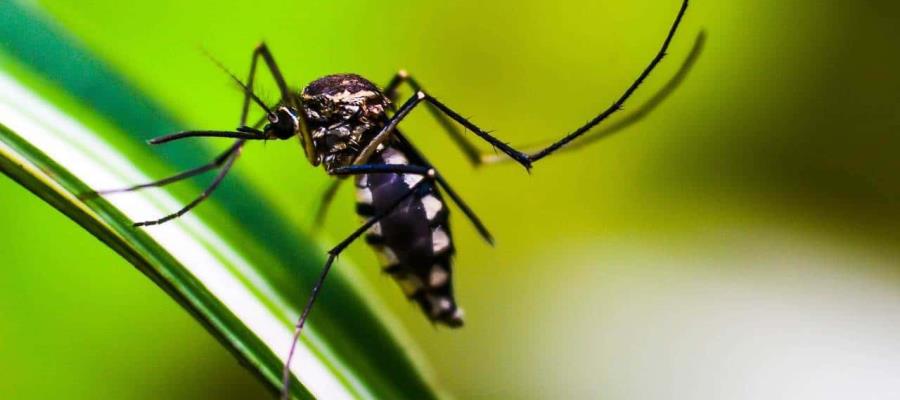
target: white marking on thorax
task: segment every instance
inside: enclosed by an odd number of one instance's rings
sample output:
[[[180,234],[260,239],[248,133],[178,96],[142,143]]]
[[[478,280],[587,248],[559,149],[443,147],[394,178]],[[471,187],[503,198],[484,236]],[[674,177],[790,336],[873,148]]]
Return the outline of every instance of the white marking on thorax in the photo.
[[[359,101],[365,98],[374,97],[376,96],[376,92],[362,90],[364,91],[351,92],[348,90],[344,90],[343,92],[325,96],[336,102],[354,101],[353,100]]]
[[[436,227],[432,233],[432,239],[433,253],[436,254],[440,253],[444,251],[449,247],[450,243],[450,239],[449,237],[442,227]]]
[[[442,202],[433,195],[429,194],[421,199],[423,205],[426,213],[426,216],[429,221],[433,220],[436,215],[441,210],[443,206]]]

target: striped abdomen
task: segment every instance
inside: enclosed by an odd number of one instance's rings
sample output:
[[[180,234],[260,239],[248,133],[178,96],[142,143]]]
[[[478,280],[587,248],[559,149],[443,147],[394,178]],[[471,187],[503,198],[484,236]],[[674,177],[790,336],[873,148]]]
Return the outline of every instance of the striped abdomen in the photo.
[[[424,182],[413,195],[404,200],[388,215],[375,224],[366,235],[366,240],[380,256],[384,270],[396,280],[408,298],[416,301],[431,320],[453,327],[462,326],[462,310],[457,307],[452,290],[451,258],[454,252],[448,220],[447,206],[432,182]],[[412,174],[379,173],[356,176],[357,212],[364,218],[368,219],[385,211],[423,178]],[[396,147],[387,147],[370,158],[370,164],[409,164],[408,157]]]

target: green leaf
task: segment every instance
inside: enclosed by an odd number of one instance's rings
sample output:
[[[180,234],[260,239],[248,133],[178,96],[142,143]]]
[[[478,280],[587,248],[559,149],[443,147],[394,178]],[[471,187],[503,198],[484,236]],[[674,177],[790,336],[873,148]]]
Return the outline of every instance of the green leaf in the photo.
[[[0,3],[0,37],[7,55],[0,58],[0,170],[90,232],[143,272],[204,325],[219,341],[274,390],[279,389],[282,360],[288,350],[294,322],[324,261],[324,249],[314,240],[285,222],[283,215],[238,177],[229,177],[201,213],[187,215],[169,223],[147,229],[132,228],[132,221],[165,215],[185,203],[164,191],[156,190],[82,201],[78,196],[94,189],[115,188],[153,180],[141,169],[158,170],[158,157],[140,141],[154,132],[178,130],[179,124],[158,106],[39,17],[12,2]],[[305,330],[291,369],[299,380],[292,386],[295,397],[354,398],[433,398],[437,396],[414,346],[382,306],[366,297],[366,286],[353,276],[354,267],[343,261],[330,278]],[[190,145],[164,148],[163,157],[177,169],[206,163],[212,156],[203,146]]]

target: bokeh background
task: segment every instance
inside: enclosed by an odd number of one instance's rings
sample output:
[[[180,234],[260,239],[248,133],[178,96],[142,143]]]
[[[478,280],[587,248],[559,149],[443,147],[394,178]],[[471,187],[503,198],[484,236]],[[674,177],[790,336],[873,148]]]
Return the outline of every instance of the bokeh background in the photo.
[[[456,213],[457,295],[467,312],[467,326],[459,332],[433,328],[378,269],[367,247],[356,244],[348,255],[358,266],[423,348],[443,387],[460,398],[895,398],[900,396],[900,90],[900,6],[888,1],[765,1],[693,2],[669,56],[626,108],[638,107],[676,71],[702,28],[709,34],[704,53],[680,88],[641,124],[580,151],[545,159],[529,175],[514,165],[471,169],[426,113],[413,114],[405,128],[495,232],[497,247],[487,247]],[[231,127],[237,122],[240,94],[200,51],[201,46],[243,76],[253,46],[266,39],[289,79],[298,87],[328,72],[356,72],[384,84],[398,68],[407,68],[435,95],[512,144],[531,143],[560,136],[612,102],[652,57],[676,13],[679,1],[364,2],[189,2],[170,0],[126,3],[108,1],[23,1],[192,127]],[[256,398],[270,394],[173,301],[111,250],[7,178],[0,179],[0,256],[0,398],[44,398],[64,393],[67,398]],[[297,145],[251,144],[235,171],[306,230],[327,177],[306,164]],[[343,190],[320,234],[335,241],[358,224],[349,191]],[[274,99],[274,85],[263,82],[262,97]]]

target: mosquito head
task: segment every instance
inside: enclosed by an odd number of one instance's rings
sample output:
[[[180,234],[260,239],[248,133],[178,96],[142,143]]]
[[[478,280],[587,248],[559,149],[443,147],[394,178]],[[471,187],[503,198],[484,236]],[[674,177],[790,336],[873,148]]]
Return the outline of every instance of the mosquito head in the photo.
[[[300,130],[300,121],[296,112],[287,107],[282,106],[268,114],[268,124],[264,127],[263,131],[267,138],[287,139],[297,134]]]
[[[332,169],[339,166],[349,165],[358,153],[384,123],[386,119],[385,109],[390,105],[388,100],[375,85],[358,75],[346,74],[325,76],[313,82],[302,91],[303,113],[311,133],[314,148],[319,162],[323,163],[326,169]]]

